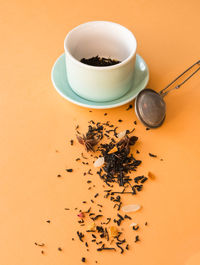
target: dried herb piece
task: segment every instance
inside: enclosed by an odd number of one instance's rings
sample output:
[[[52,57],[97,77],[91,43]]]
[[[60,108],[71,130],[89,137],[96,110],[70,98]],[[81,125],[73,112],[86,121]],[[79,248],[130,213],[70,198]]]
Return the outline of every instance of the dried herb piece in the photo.
[[[134,178],[135,183],[139,183],[144,177],[145,176],[138,176]]]
[[[89,216],[91,216],[96,215],[94,213],[90,213]]]
[[[73,145],[74,141],[72,140],[70,140],[70,144]]]
[[[84,262],[86,261],[85,257],[82,257],[81,261]]]
[[[140,241],[139,236],[137,234],[135,238],[135,243],[139,241]]]
[[[114,248],[105,247],[105,244],[104,244],[100,247],[102,248],[98,248],[97,251],[109,250],[113,250],[116,251],[116,249]]]
[[[87,173],[87,174],[92,175],[94,174],[91,173],[91,169],[89,169]]]
[[[128,111],[129,110],[133,108],[132,104],[130,104],[126,110]]]
[[[121,244],[122,243],[118,242],[116,244],[119,249],[120,247],[121,252],[119,253],[123,254],[124,250],[121,246]]]
[[[134,124],[137,125],[137,121],[135,119]]]
[[[39,243],[35,242],[34,244],[37,246],[42,247],[46,245],[43,243]]]
[[[136,231],[140,228],[139,227],[138,225],[134,225],[136,226],[132,226],[132,228],[135,232]]]
[[[127,243],[126,248],[126,250],[129,250],[129,245]]]
[[[91,217],[92,220],[94,221],[103,216],[104,215],[96,215],[95,217]]]
[[[106,225],[110,223],[111,219],[112,218],[107,218],[107,222],[100,223],[102,224],[106,224]]]
[[[110,66],[115,65],[121,62],[115,59],[111,59],[109,58],[99,57],[97,54],[97,56],[86,59],[87,58],[83,58],[79,61],[81,62],[88,65],[101,67],[104,66]]]
[[[45,251],[41,250],[41,254],[44,254],[44,252]]]
[[[107,116],[107,113],[104,113],[104,116]]]
[[[150,128],[146,127],[146,130],[150,130]]]
[[[116,208],[117,207],[118,212],[121,208],[122,203],[121,201],[118,205],[117,203],[113,205],[115,206],[112,208]]]
[[[80,158],[77,158],[74,160],[79,161],[80,161]]]
[[[45,222],[49,223],[52,221],[48,220]]]
[[[125,214],[124,218],[127,219],[131,220],[133,219],[129,216]]]
[[[124,120],[119,119],[118,122],[122,122]]]
[[[86,213],[90,213],[91,209],[91,207],[85,212]]]
[[[62,248],[60,247],[58,247],[58,251],[62,251]]]
[[[70,208],[64,208],[64,210],[70,210]]]
[[[99,140],[93,136],[95,135],[91,133],[91,134],[86,135],[82,135],[82,137],[78,135],[76,135],[77,138],[79,143],[85,146],[86,151],[88,152],[89,151],[93,151],[94,153],[94,147],[98,142]]]
[[[157,155],[150,153],[149,152],[149,156],[152,157],[156,158],[157,156]]]
[[[120,218],[119,219],[115,219],[113,220],[115,224],[116,222],[118,226],[120,226],[122,221],[125,219],[119,214],[116,215]]]
[[[83,240],[84,234],[81,232],[77,231],[77,234],[81,242],[83,242]]]
[[[149,223],[145,222],[145,226],[149,225],[147,224]]]
[[[142,190],[143,186],[144,185],[133,185],[135,186],[131,187],[139,192]]]
[[[85,246],[88,247],[88,243],[86,242],[85,241]]]
[[[98,197],[99,195],[99,193],[96,193],[94,196],[94,198]]]
[[[141,180],[141,183],[143,183],[147,181],[148,179],[149,178],[145,177]]]
[[[62,176],[59,174],[56,176],[60,178]]]
[[[73,172],[73,169],[66,169],[67,172]]]
[[[89,158],[85,157],[83,153],[81,153],[82,158],[84,159],[88,159]]]

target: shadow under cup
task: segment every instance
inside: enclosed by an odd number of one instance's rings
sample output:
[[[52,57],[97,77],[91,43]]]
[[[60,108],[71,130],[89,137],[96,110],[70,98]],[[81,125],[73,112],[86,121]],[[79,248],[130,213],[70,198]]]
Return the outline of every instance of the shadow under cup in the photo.
[[[85,99],[99,102],[103,102],[117,99],[127,93],[132,84],[136,53],[137,44],[134,35],[126,28],[116,23],[103,21],[93,21],[80,25],[69,32],[66,37],[64,44],[66,63],[66,69],[69,83],[74,92]],[[111,66],[100,67],[87,65],[80,62],[81,58],[90,58],[98,55],[98,56],[108,58],[119,60],[121,63]]]

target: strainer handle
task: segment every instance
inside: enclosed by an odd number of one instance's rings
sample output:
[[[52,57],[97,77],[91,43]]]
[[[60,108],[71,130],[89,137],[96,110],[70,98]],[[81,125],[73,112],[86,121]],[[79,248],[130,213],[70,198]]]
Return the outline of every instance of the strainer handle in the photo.
[[[200,65],[200,60],[199,60],[187,69],[181,74],[176,78],[168,85],[158,93],[163,97],[165,96],[172,90],[180,88],[180,86],[181,86],[195,74],[200,70],[200,67],[199,67],[188,77],[182,82],[178,85],[172,88],[165,92],[164,91],[168,88],[174,83],[187,72],[196,65]]]

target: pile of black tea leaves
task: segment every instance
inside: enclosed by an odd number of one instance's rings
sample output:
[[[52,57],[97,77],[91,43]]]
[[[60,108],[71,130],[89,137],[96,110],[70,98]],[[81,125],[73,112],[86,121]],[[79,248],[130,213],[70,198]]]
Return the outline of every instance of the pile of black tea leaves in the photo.
[[[144,183],[148,180],[149,177],[136,175],[137,168],[141,165],[142,161],[133,156],[133,147],[138,140],[137,136],[133,135],[135,129],[127,130],[118,133],[119,128],[108,121],[103,123],[90,120],[89,123],[87,132],[83,134],[76,129],[76,136],[78,141],[83,147],[88,154],[87,158],[82,153],[81,157],[87,159],[88,155],[94,159],[93,164],[83,175],[89,177],[87,183],[89,186],[88,190],[92,189],[94,186],[90,176],[95,174],[94,172],[96,168],[94,166],[97,162],[97,160],[101,161],[96,173],[103,182],[103,188],[102,193],[96,193],[90,201],[92,203],[86,205],[89,206],[87,212],[79,208],[78,221],[81,231],[76,232],[80,241],[84,244],[88,252],[90,244],[95,244],[97,252],[110,251],[115,252],[120,251],[121,254],[129,250],[130,246],[123,235],[123,228],[121,229],[124,222],[130,222],[130,230],[133,231],[133,235],[132,244],[141,241],[137,232],[140,226],[138,224],[132,223],[130,214],[122,212],[123,208],[122,197],[126,194],[133,196],[142,191]],[[104,200],[109,200],[113,204],[114,218],[103,214],[104,205],[97,203],[95,199],[99,197]],[[94,205],[99,207],[99,211],[92,210]],[[139,153],[136,148],[134,152],[136,154]],[[148,223],[145,221],[144,226]]]

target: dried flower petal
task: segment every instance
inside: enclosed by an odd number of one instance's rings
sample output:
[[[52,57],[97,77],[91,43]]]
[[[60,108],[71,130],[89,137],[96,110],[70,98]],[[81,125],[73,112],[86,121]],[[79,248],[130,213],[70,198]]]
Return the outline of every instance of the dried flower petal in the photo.
[[[84,218],[85,216],[83,212],[80,212],[77,216],[81,218]]]
[[[93,222],[89,224],[87,228],[87,230],[91,231],[95,231],[96,230],[96,226],[94,222]]]
[[[104,157],[99,157],[94,163],[94,167],[100,167],[104,164],[105,160],[104,162]]]
[[[122,207],[122,210],[125,212],[134,212],[138,211],[141,207],[140,205],[136,204],[130,204],[132,205],[127,205]]]
[[[118,151],[118,148],[115,146],[107,153],[110,154],[114,153]]]
[[[117,227],[116,226],[112,226],[108,228],[108,231],[110,238],[117,237],[119,233]]]

